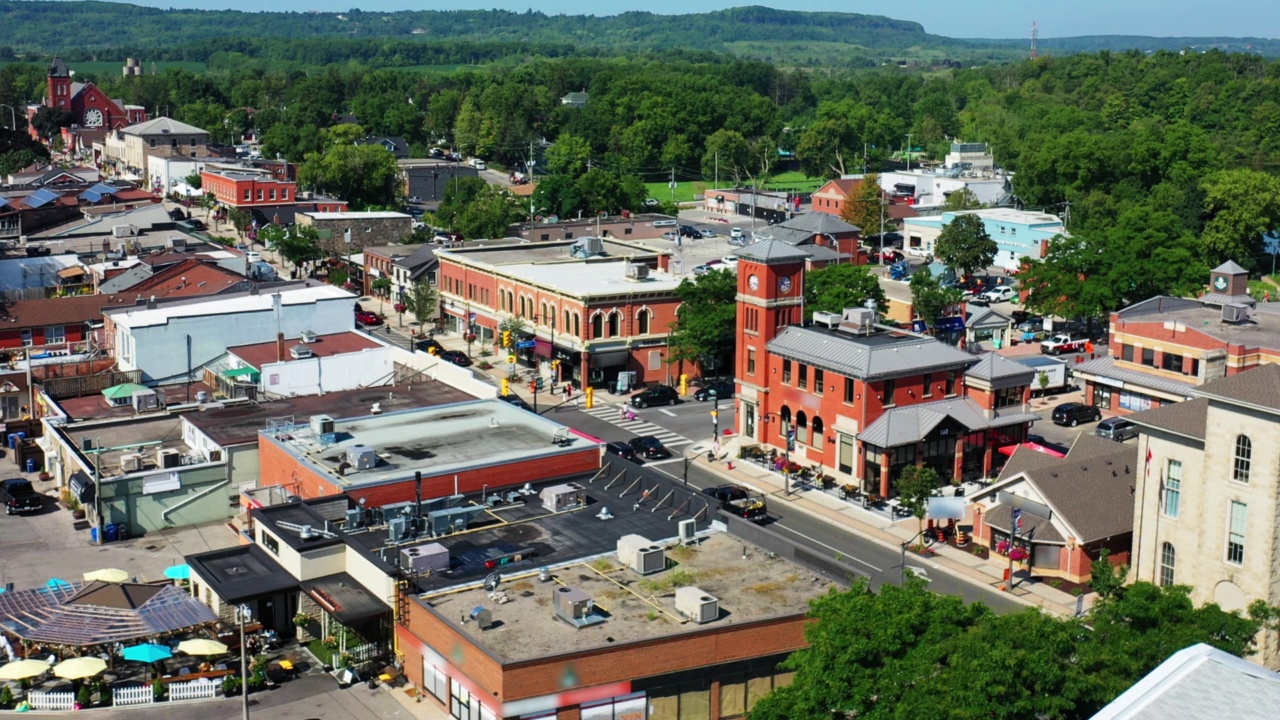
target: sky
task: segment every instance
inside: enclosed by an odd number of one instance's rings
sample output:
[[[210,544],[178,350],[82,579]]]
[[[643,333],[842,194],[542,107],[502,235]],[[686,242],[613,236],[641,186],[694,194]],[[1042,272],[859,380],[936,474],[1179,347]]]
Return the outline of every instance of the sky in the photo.
[[[1029,36],[1032,20],[1038,22],[1041,37],[1101,35],[1280,37],[1280,9],[1275,0],[1051,0],[1045,3],[1028,0],[910,0],[896,3],[859,0],[738,0],[611,0],[606,3],[582,0],[335,0],[276,0],[268,9],[339,11],[357,7],[367,11],[383,10],[472,9],[498,8],[523,12],[530,8],[550,14],[608,14],[636,10],[664,13],[702,12],[744,5],[761,5],[796,10],[858,12],[920,22],[929,33],[960,38],[1008,38]],[[131,3],[161,7],[188,7],[263,10],[262,0],[124,0]]]

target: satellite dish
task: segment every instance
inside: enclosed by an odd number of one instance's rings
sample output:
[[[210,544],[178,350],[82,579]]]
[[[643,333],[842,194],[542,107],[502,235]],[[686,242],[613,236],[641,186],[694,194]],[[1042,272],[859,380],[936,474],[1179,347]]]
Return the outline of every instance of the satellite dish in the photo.
[[[486,591],[492,592],[496,590],[502,580],[500,572],[492,572],[486,576],[483,585]]]

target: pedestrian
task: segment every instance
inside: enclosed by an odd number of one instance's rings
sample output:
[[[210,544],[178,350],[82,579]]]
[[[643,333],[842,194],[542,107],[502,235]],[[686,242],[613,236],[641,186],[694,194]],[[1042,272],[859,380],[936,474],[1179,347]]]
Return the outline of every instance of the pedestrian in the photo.
[[[628,420],[629,408],[625,405],[620,405],[620,419],[624,421]]]

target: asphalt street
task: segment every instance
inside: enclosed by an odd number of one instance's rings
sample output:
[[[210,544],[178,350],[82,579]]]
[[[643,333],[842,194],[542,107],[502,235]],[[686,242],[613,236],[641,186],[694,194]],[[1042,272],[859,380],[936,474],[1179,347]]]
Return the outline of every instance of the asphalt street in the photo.
[[[870,575],[873,587],[886,583],[899,583],[901,576],[901,552],[799,511],[779,507],[775,502],[770,507],[771,521],[769,527],[814,552],[859,567]],[[980,586],[952,575],[927,559],[908,555],[907,567],[928,579],[931,588],[937,592],[959,596],[970,602],[982,602],[999,611],[1019,610],[1027,606],[1005,596],[993,587]],[[688,484],[703,489],[726,483],[723,478],[699,466],[685,463],[680,454],[707,442],[704,438],[698,443],[673,447],[677,455],[671,459],[639,468],[640,473],[660,473],[683,481],[687,466]],[[635,435],[617,424],[576,409],[563,408],[549,412],[548,416],[585,433],[607,440],[627,440]]]

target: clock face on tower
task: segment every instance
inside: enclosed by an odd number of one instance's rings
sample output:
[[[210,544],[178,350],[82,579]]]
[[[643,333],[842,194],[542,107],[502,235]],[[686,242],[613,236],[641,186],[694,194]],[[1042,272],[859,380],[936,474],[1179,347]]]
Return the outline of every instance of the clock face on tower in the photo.
[[[778,291],[783,294],[789,293],[792,287],[792,283],[791,278],[787,276],[783,276],[778,279]]]
[[[753,291],[757,291],[759,288],[759,277],[753,274],[748,277],[748,282],[749,288]]]
[[[1222,291],[1226,289],[1228,284],[1227,278],[1223,276],[1218,276],[1214,281],[1214,286],[1217,290]]]
[[[103,115],[101,111],[97,109],[91,109],[84,112],[83,122],[83,126],[92,128],[101,127],[103,123]]]

